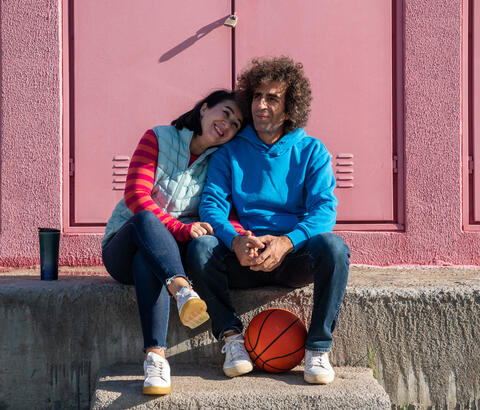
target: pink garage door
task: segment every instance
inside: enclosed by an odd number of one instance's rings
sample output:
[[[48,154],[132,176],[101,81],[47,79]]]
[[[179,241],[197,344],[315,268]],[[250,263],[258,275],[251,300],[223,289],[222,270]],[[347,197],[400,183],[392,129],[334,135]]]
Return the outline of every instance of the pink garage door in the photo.
[[[70,0],[64,4],[68,6],[70,39],[69,51],[70,155],[72,161],[70,191],[70,225],[94,226],[105,224],[115,203],[121,198],[129,159],[139,139],[145,130],[159,124],[166,124],[215,87],[231,88],[231,30],[221,25],[231,10],[230,1],[220,0],[199,1],[119,0]]]
[[[473,207],[473,211],[470,220],[475,223],[480,223],[480,8],[478,3],[476,4],[472,1],[470,4],[470,13],[473,13],[472,18],[473,39],[472,46],[472,72],[470,78],[472,90],[472,96],[471,103],[473,106],[471,111],[472,117],[470,123],[472,128],[470,131],[471,135],[470,142],[471,142],[470,153],[473,157],[475,164],[473,168]]]
[[[236,11],[239,18],[235,31],[236,71],[242,69],[252,56],[273,55],[288,55],[303,63],[307,74],[312,82],[314,98],[311,117],[307,129],[308,133],[323,141],[332,154],[337,180],[336,194],[339,199],[339,222],[390,222],[394,220],[394,191],[392,93],[392,2],[385,0],[365,0],[359,1],[343,0],[329,1],[307,0],[300,2],[281,0],[245,1],[236,1]]]
[[[231,86],[232,57],[237,74],[253,56],[287,54],[304,63],[307,74],[312,81],[314,96],[312,115],[306,131],[324,141],[333,155],[339,201],[339,222],[382,223],[395,221],[395,189],[392,102],[392,2],[383,0],[319,2],[315,0],[301,1],[301,7],[293,7],[290,0],[235,1],[239,22],[235,29],[235,43],[232,51],[231,30],[222,24],[234,1],[183,2],[110,0],[69,1],[70,105],[70,155],[72,162],[70,190],[70,225],[99,226],[106,222],[115,203],[121,198],[129,159],[139,138],[145,129],[157,124],[165,124],[213,88]]]

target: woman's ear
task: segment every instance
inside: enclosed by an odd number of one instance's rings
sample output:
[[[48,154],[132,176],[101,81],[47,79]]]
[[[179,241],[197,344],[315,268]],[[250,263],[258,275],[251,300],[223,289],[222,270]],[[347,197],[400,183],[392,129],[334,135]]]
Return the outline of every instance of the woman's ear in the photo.
[[[200,115],[203,116],[207,108],[208,108],[207,103],[203,103],[200,109]]]

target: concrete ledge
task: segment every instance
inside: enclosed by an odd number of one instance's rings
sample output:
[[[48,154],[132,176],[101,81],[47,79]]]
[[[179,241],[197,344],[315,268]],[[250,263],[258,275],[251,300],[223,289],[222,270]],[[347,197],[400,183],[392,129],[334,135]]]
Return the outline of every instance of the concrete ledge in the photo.
[[[421,407],[452,408],[480,408],[480,272],[473,268],[455,268],[425,269],[353,267],[335,338],[331,359],[335,366],[369,366],[375,369],[379,383],[385,388],[395,406],[411,405]],[[93,276],[103,272],[98,270],[73,270],[65,271],[58,282],[40,282],[36,271],[0,273],[0,409],[88,408],[99,369],[120,362],[142,363],[142,340],[134,289],[117,283],[105,276]],[[308,322],[311,312],[312,286],[294,290],[267,288],[233,292],[232,298],[246,324],[259,311],[274,306],[290,309]],[[173,368],[180,363],[221,363],[220,346],[212,340],[208,323],[193,331],[180,325],[173,308],[169,332],[169,360]],[[28,395],[17,387],[23,385],[29,385]],[[376,354],[375,358],[368,359],[367,349]]]
[[[358,368],[336,368],[336,380],[328,386],[310,385],[303,381],[303,368],[297,368],[285,374],[270,374],[260,371],[255,371],[245,376],[229,379],[224,376],[221,368],[217,367],[178,365],[172,369],[172,394],[162,397],[142,396],[143,373],[140,365],[126,365],[101,370],[92,402],[92,409],[202,409],[311,409],[319,408],[326,409],[348,409],[389,410],[391,406],[387,394],[373,377],[370,370]]]

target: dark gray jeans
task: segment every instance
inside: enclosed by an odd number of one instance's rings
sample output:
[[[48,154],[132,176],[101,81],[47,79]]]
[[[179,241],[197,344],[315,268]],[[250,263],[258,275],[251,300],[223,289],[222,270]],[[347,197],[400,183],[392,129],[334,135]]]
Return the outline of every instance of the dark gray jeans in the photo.
[[[323,233],[309,239],[305,245],[295,253],[288,254],[280,266],[271,272],[254,271],[240,265],[235,255],[214,236],[201,236],[190,243],[187,250],[186,267],[197,291],[207,304],[212,323],[212,332],[218,340],[226,330],[236,329],[242,331],[243,327],[232,305],[229,293],[229,288],[245,289],[270,285],[275,285],[296,288],[314,282],[313,311],[305,348],[314,351],[329,352],[332,342],[332,333],[336,326],[348,279],[350,250],[338,235],[331,233]]]

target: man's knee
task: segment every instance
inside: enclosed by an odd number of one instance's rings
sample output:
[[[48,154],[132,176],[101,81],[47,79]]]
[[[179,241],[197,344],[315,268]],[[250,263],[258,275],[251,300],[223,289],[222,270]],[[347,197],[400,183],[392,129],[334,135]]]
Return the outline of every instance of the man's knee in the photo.
[[[309,239],[307,246],[312,254],[324,261],[327,261],[334,264],[337,263],[342,263],[349,262],[350,250],[341,237],[331,232],[327,232],[315,236]]]
[[[195,239],[188,245],[187,252],[187,264],[190,269],[197,270],[201,270],[202,266],[203,268],[207,262],[211,260],[214,250],[221,245],[219,241],[215,236],[209,235],[205,235]]]

